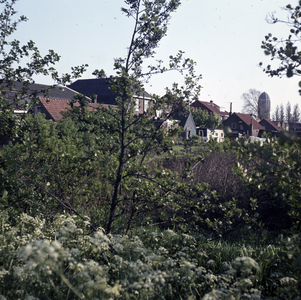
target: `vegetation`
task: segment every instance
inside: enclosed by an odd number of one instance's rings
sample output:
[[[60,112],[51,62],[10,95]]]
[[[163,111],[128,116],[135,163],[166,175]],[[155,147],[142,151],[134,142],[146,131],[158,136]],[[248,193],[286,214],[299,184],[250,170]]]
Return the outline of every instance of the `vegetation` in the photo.
[[[112,79],[112,91],[116,93],[118,107],[89,111],[84,97],[78,96],[79,107],[72,104],[70,111],[58,122],[48,122],[42,114],[25,116],[23,121],[14,123],[14,140],[0,151],[0,299],[298,299],[301,293],[300,186],[300,138],[284,132],[279,139],[268,139],[266,144],[250,143],[246,140],[218,143],[214,139],[205,144],[196,139],[183,143],[181,152],[173,148],[177,135],[176,129],[167,131],[153,126],[151,117],[154,109],[162,109],[166,118],[185,104],[185,99],[194,96],[198,91],[197,81],[199,77],[194,74],[194,61],[183,58],[183,52],[170,57],[169,68],[163,67],[162,62],[146,71],[142,69],[144,59],[153,56],[159,41],[166,33],[168,19],[181,2],[156,0],[152,1],[127,0],[123,12],[129,17],[133,16],[135,27],[126,59],[116,59],[115,66],[118,76]],[[142,79],[169,69],[186,72],[184,85],[180,88],[176,83],[168,92],[174,96],[169,100],[159,98],[148,110],[139,115],[134,114],[133,95],[143,92]],[[104,76],[104,71],[95,71],[98,77]],[[83,69],[79,68],[76,72],[78,76]]]
[[[300,274],[295,266],[295,255],[299,255],[301,251],[294,246],[299,242],[297,237],[293,240],[280,240],[274,245],[267,247],[209,241],[201,237],[176,232],[172,230],[140,230],[138,235],[105,235],[101,228],[93,234],[89,234],[89,224],[74,216],[57,215],[50,226],[43,219],[22,214],[17,217],[11,212],[1,212],[1,233],[0,237],[1,255],[0,291],[2,299],[176,299],[265,299],[292,299],[299,295]]]
[[[259,91],[255,89],[249,89],[249,91],[243,94],[241,97],[243,101],[243,105],[242,112],[248,114],[252,114],[260,118],[262,118],[262,116],[260,116],[259,103],[258,101],[261,94],[261,91]]]
[[[295,104],[292,111],[291,103],[288,101],[286,105],[285,113],[284,111],[284,107],[282,103],[279,109],[279,105],[277,105],[275,111],[273,115],[273,121],[278,121],[290,123],[299,123],[300,121],[300,111],[298,103]]]
[[[288,17],[287,20],[282,20],[278,18],[273,12],[270,17],[269,21],[271,24],[280,23],[288,24],[289,32],[288,38],[284,39],[279,39],[275,36],[270,33],[266,35],[261,47],[266,55],[271,56],[271,60],[275,59],[280,60],[280,64],[277,68],[271,65],[266,66],[263,70],[271,77],[276,76],[281,76],[285,75],[289,78],[295,76],[300,76],[301,72],[300,67],[301,62],[300,57],[300,51],[298,48],[300,41],[300,11],[301,4],[300,0],[296,6],[289,4],[284,8],[288,13]],[[299,81],[299,87],[301,84]]]
[[[220,124],[220,118],[214,113],[208,113],[208,111],[200,109],[192,109],[191,112],[196,126],[198,127],[213,128],[217,128]]]

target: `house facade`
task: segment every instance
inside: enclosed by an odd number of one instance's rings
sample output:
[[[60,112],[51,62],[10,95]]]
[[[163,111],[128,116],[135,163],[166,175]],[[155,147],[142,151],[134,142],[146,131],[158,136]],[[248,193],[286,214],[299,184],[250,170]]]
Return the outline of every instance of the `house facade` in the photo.
[[[224,140],[224,133],[223,129],[208,128],[198,127],[197,130],[197,134],[199,138],[200,141],[208,142],[210,139],[214,139],[218,142],[223,142]]]
[[[248,137],[251,136],[260,137],[261,135],[265,130],[262,125],[258,122],[256,117],[249,114],[233,113],[223,122],[223,126],[225,127],[229,127],[234,134],[239,134],[239,135]]]
[[[191,112],[184,114],[179,112],[175,112],[177,113],[172,114],[170,119],[156,118],[155,117],[153,121],[156,128],[161,128],[165,130],[171,129],[179,126],[183,128],[183,130],[180,134],[180,137],[185,141],[190,139],[190,137],[197,134],[197,129],[194,121]]]
[[[277,126],[274,122],[268,119],[262,119],[259,123],[261,124],[265,131],[269,132],[274,136],[278,137],[280,132],[282,129]]]
[[[183,128],[183,132],[181,134],[181,138],[182,136],[183,140],[188,140],[191,136],[196,135],[196,126],[191,113],[190,111],[188,115],[186,115],[176,114],[172,116],[172,119],[178,122],[178,126],[182,127]]]

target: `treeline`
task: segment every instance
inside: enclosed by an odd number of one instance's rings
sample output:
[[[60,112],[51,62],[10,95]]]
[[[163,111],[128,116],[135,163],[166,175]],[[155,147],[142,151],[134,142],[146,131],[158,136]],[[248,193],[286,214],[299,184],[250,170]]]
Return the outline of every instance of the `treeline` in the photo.
[[[289,100],[284,108],[284,106],[281,102],[280,107],[278,104],[272,116],[272,120],[275,121],[279,121],[289,123],[299,123],[301,122],[300,115],[301,117],[301,112],[298,103],[297,103],[292,107],[291,102],[290,104]]]

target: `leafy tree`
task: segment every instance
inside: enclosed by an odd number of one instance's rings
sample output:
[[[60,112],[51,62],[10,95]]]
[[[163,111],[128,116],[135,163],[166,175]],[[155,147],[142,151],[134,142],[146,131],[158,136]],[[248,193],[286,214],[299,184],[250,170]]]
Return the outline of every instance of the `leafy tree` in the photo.
[[[191,112],[195,123],[197,127],[215,128],[219,125],[220,121],[219,117],[214,113],[212,114],[208,113],[208,111],[199,109],[192,109]]]
[[[243,93],[242,97],[241,97],[243,101],[243,105],[242,112],[248,114],[252,114],[259,117],[260,119],[259,113],[259,109],[258,102],[261,92],[255,89],[249,89],[249,91],[245,93]]]
[[[15,144],[4,147],[0,159],[1,172],[0,177],[0,191],[6,191],[6,202],[5,207],[10,206],[16,208],[20,211],[35,215],[42,213],[48,218],[53,217],[58,213],[63,213],[63,210],[70,213],[79,215],[85,220],[81,213],[88,214],[94,222],[97,217],[102,224],[106,212],[104,202],[107,190],[109,171],[112,167],[113,160],[108,160],[106,156],[100,153],[91,130],[90,134],[81,130],[80,125],[69,118],[62,119],[57,123],[47,121],[41,113],[34,117],[30,114],[25,118],[22,128],[18,132],[18,137]]]
[[[247,187],[256,189],[267,195],[266,198],[270,207],[270,211],[276,209],[279,215],[278,218],[300,230],[300,213],[301,199],[300,190],[301,186],[300,181],[301,168],[300,151],[301,141],[294,132],[281,131],[279,139],[267,139],[266,144],[240,142],[237,146],[237,150],[239,161],[236,165],[236,170]],[[259,206],[265,203],[258,203]],[[263,224],[266,220],[262,219]]]
[[[270,76],[281,76],[285,75],[289,78],[295,75],[300,76],[301,74],[301,60],[300,51],[298,48],[298,44],[301,39],[301,33],[300,28],[301,24],[300,19],[300,15],[301,1],[298,1],[298,5],[294,6],[288,4],[284,9],[288,12],[288,16],[287,20],[282,20],[276,17],[274,13],[270,15],[269,21],[271,24],[282,23],[288,25],[289,31],[289,36],[285,39],[279,39],[275,36],[270,33],[265,36],[265,39],[262,43],[262,48],[265,54],[271,57],[271,60],[280,60],[279,67],[275,68],[268,64],[263,70]],[[301,82],[299,82],[299,86],[301,86]],[[262,63],[259,64],[262,66]],[[301,93],[301,90],[298,91]]]
[[[97,224],[106,227],[107,233],[111,232],[115,223],[115,230],[128,231],[135,217],[147,223],[147,214],[153,213],[160,223],[171,217],[163,212],[164,202],[172,194],[178,195],[176,207],[181,207],[180,203],[189,196],[202,197],[201,192],[207,187],[187,186],[186,182],[181,183],[181,176],[168,170],[165,173],[155,167],[155,155],[172,150],[172,142],[169,136],[177,132],[172,130],[167,135],[162,128],[154,126],[152,118],[158,108],[167,112],[164,117],[168,119],[172,113],[185,105],[185,100],[198,95],[199,90],[198,81],[201,77],[195,75],[195,62],[185,58],[182,51],[170,57],[167,68],[160,59],[155,66],[143,68],[145,59],[153,57],[160,41],[167,31],[167,25],[171,14],[180,6],[180,1],[174,0],[168,1],[156,0],[152,1],[132,0],[124,2],[129,6],[121,10],[129,17],[133,17],[134,28],[126,57],[114,60],[117,76],[111,79],[111,89],[116,95],[117,108],[99,108],[97,112],[89,112],[85,98],[79,95],[76,100],[81,105],[75,106],[71,101],[71,112],[66,114],[64,120],[50,127],[39,117],[33,119],[29,117],[19,131],[19,143],[7,147],[0,161],[3,168],[0,178],[9,178],[3,181],[2,190],[6,190],[12,203],[32,212],[41,208],[48,211],[54,208],[54,214],[63,208],[69,212],[81,215],[81,211],[89,211],[88,207],[94,207],[99,216]],[[135,114],[133,96],[143,92],[143,82],[152,76],[170,70],[176,70],[185,73],[184,86],[174,85],[166,91],[175,97],[170,101],[154,96],[154,102],[147,111],[140,115]],[[53,75],[62,83],[72,78],[67,76],[62,79],[58,78],[57,74],[53,69]],[[106,75],[103,70],[93,72],[100,78]],[[176,213],[178,221],[183,219],[184,213]],[[74,69],[75,74],[83,69]],[[179,185],[175,185],[175,180],[179,180]],[[21,187],[14,190],[13,186]]]
[[[116,59],[115,64],[117,76],[111,79],[111,90],[116,94],[117,108],[100,108],[96,111],[89,111],[84,97],[80,96],[76,99],[80,105],[76,106],[71,102],[71,113],[58,123],[46,122],[41,115],[35,118],[27,117],[18,133],[19,137],[16,143],[5,148],[0,161],[1,170],[0,175],[1,190],[6,192],[1,200],[6,206],[14,206],[33,215],[41,212],[53,217],[64,210],[69,213],[76,214],[86,221],[85,213],[89,214],[94,225],[89,226],[95,231],[97,226],[105,226],[107,232],[128,232],[133,225],[164,224],[169,227],[177,225],[184,229],[191,225],[197,231],[207,227],[219,233],[232,228],[233,218],[241,214],[234,200],[224,207],[217,204],[217,198],[214,192],[210,191],[207,184],[194,184],[192,170],[195,164],[199,163],[199,157],[186,158],[184,171],[180,174],[158,167],[158,155],[172,150],[172,141],[170,137],[174,132],[167,132],[153,125],[152,118],[156,109],[164,110],[166,120],[172,113],[185,105],[185,101],[197,95],[199,88],[197,84],[200,77],[195,75],[194,69],[195,63],[189,59],[185,59],[182,52],[170,57],[168,67],[164,67],[162,60],[156,65],[143,69],[145,59],[154,55],[154,51],[162,37],[166,34],[167,25],[170,15],[179,5],[178,1],[138,1],[125,1],[129,8],[122,11],[129,17],[133,16],[135,24],[128,54],[124,59]],[[146,112],[140,115],[134,114],[134,106],[133,95],[143,92],[143,80],[155,74],[164,72],[169,70],[186,71],[184,86],[176,84],[166,91],[175,96],[171,101],[154,96],[155,101]],[[94,71],[100,77],[104,76],[104,71]],[[221,222],[225,218],[226,225]]]
[[[300,111],[298,103],[297,102],[294,106],[293,111],[292,122],[295,123],[299,123],[300,121]]]
[[[110,234],[114,222],[122,207],[121,203],[126,203],[125,190],[131,186],[137,185],[137,180],[146,180],[147,174],[144,163],[150,151],[168,151],[168,137],[162,133],[161,128],[155,128],[152,123],[151,118],[154,114],[154,110],[159,108],[169,112],[166,119],[171,115],[175,108],[182,104],[184,100],[193,96],[195,90],[198,95],[197,81],[201,78],[194,73],[195,64],[193,60],[184,58],[182,50],[174,56],[170,55],[168,67],[164,66],[160,59],[156,65],[149,65],[145,71],[143,68],[145,59],[153,57],[161,39],[166,35],[168,22],[172,13],[180,6],[180,0],[155,0],[151,1],[141,0],[126,0],[127,8],[122,8],[123,13],[134,20],[134,28],[126,57],[115,60],[115,68],[117,75],[112,81],[111,89],[117,96],[118,109],[110,109],[103,111],[115,120],[108,132],[116,134],[117,161],[113,192],[110,202],[110,212],[107,224],[106,231]],[[158,97],[154,97],[156,101],[148,111],[140,115],[134,115],[133,94],[140,94],[143,90],[143,80],[149,79],[153,75],[165,72],[170,70],[187,71],[184,85],[173,84],[172,88],[166,91],[176,96],[175,103],[167,103]],[[104,71],[97,70],[93,73],[100,77],[104,76]],[[135,203],[132,203],[133,213],[136,208]],[[158,144],[158,138],[163,142]],[[157,182],[153,178],[151,182]]]

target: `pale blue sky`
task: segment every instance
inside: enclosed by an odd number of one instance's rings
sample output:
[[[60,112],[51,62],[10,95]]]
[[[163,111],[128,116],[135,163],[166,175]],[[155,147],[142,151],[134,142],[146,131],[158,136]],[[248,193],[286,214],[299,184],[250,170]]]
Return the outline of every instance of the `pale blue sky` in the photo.
[[[197,63],[197,70],[203,77],[201,84],[203,88],[201,92],[200,100],[207,101],[211,100],[229,110],[230,102],[233,102],[233,111],[241,111],[242,104],[241,95],[252,88],[267,92],[271,97],[272,110],[283,102],[285,106],[288,100],[293,104],[297,103],[301,106],[301,98],[298,93],[298,82],[301,78],[269,78],[257,65],[262,61],[265,65],[270,64],[270,60],[265,56],[261,47],[261,42],[266,34],[270,32],[279,37],[287,37],[290,29],[284,24],[269,25],[265,20],[267,15],[272,12],[276,12],[277,16],[286,18],[287,14],[280,8],[289,4],[289,0],[182,0],[182,4],[172,17],[167,35],[162,41],[157,52],[157,59],[168,60],[169,55],[176,54],[178,50],[184,50],[186,56],[194,59]],[[120,8],[126,4],[120,0],[18,0],[16,7],[19,13],[27,16],[29,21],[20,25],[14,37],[24,42],[31,40],[35,41],[42,54],[46,54],[49,48],[55,51],[61,56],[61,60],[56,66],[60,73],[68,73],[71,67],[86,63],[90,66],[83,78],[93,78],[92,72],[96,69],[104,69],[108,75],[114,75],[113,68],[114,58],[125,56],[130,41],[133,24],[132,20],[122,14]],[[182,83],[182,77],[175,73],[169,73],[164,75],[156,75],[145,87],[147,92],[163,95],[165,86],[170,86],[175,81]],[[53,83],[50,78],[37,78],[37,82],[47,84]],[[291,5],[295,5],[298,1],[292,1]]]

